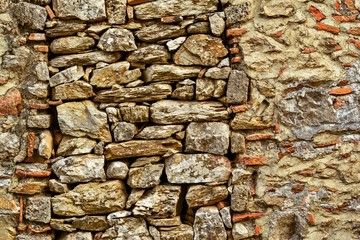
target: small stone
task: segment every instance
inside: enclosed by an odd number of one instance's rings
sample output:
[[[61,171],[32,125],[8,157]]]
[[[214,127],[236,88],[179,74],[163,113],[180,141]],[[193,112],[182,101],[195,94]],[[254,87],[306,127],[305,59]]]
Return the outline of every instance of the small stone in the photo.
[[[62,54],[77,53],[90,49],[94,46],[95,46],[95,41],[93,38],[85,36],[86,37],[73,36],[69,36],[71,37],[66,37],[54,39],[51,43],[50,46],[51,53],[52,52],[56,54]]]
[[[81,230],[90,231],[105,231],[109,226],[106,220],[106,217],[104,216],[85,216],[81,218],[75,218],[72,223],[73,227],[74,227]]]
[[[35,70],[35,72],[38,80],[43,81],[49,81],[49,70],[47,64],[47,62],[40,62],[36,65]]]
[[[49,182],[49,187],[51,192],[61,193],[65,193],[69,191],[68,185],[63,183],[61,183],[55,179],[50,179]]]
[[[26,200],[25,217],[27,220],[32,221],[44,223],[49,223],[51,218],[51,206],[50,197],[40,196],[36,196],[34,197],[30,197]]]
[[[216,203],[226,199],[228,195],[228,191],[226,186],[224,185],[215,186],[197,185],[193,185],[188,188],[188,190],[186,196],[186,201],[189,207],[192,208],[216,204]]]
[[[161,40],[179,37],[180,36],[186,35],[186,30],[176,25],[165,25],[155,24],[145,27],[144,27],[137,31],[135,34],[138,39],[144,42],[153,43],[158,41]]]
[[[49,95],[49,84],[47,83],[37,83],[28,87],[27,89],[32,95],[37,97],[38,98],[47,98]]]
[[[1,132],[0,135],[0,158],[5,160],[8,159],[12,159],[19,153],[20,149],[20,138],[17,134],[8,132]]]
[[[114,134],[114,138],[115,142],[120,142],[129,140],[133,139],[137,132],[138,131],[136,125],[132,123],[124,122],[118,122],[114,124],[113,132]]]
[[[158,163],[162,158],[159,156],[153,156],[151,157],[142,157],[138,158],[133,162],[131,163],[130,167],[134,168],[136,167],[140,167],[150,164]]]
[[[52,154],[53,148],[53,138],[51,132],[48,130],[44,130],[46,131],[41,132],[40,136],[40,140],[38,149],[39,155],[45,157],[46,159],[50,159]]]
[[[121,223],[122,221],[121,219],[126,217],[131,216],[131,212],[129,211],[124,210],[120,211],[114,212],[110,214],[106,217],[108,223],[112,226],[119,224],[119,220]]]
[[[205,77],[209,78],[218,79],[228,79],[230,74],[231,68],[229,67],[220,68],[216,67],[212,67],[207,70],[205,74]]]
[[[213,15],[209,17],[209,19],[211,31],[215,36],[219,36],[224,32],[226,25],[225,27],[225,22],[223,18],[222,18],[217,14],[213,14]]]
[[[247,238],[251,236],[251,235],[248,230],[243,224],[238,222],[234,224],[232,229],[232,233],[234,240],[238,240]]]
[[[127,200],[126,205],[126,209],[130,209],[134,203],[138,202],[145,192],[145,189],[132,189],[130,194]]]
[[[183,80],[189,78],[196,77],[202,69],[199,67],[186,67],[174,65],[151,65],[151,66],[147,68],[144,72],[144,82],[149,82],[171,81],[171,82]]]
[[[162,219],[149,217],[148,216],[147,220],[151,226],[152,225],[158,227],[165,227],[176,226],[180,226],[182,224],[180,215],[175,217],[169,218],[160,218]]]
[[[9,115],[18,115],[22,109],[23,108],[22,103],[23,105],[21,92],[16,88],[11,88],[2,96],[0,96],[0,116]]]
[[[230,62],[228,57],[227,57],[222,60],[220,62],[217,66],[218,68],[229,67],[230,66]]]
[[[56,155],[61,156],[66,156],[84,154],[90,153],[94,148],[96,145],[96,141],[88,138],[77,138],[68,136],[64,136],[61,141],[59,145],[57,150]]]
[[[127,179],[127,184],[132,188],[146,188],[155,187],[155,186],[160,184],[160,178],[162,174],[164,168],[164,164],[149,164],[143,167],[131,168],[130,168],[128,180]]]
[[[197,210],[195,215],[194,230],[194,240],[212,239],[213,240],[226,240],[227,238],[226,230],[224,226],[218,210],[215,206],[210,206],[206,207],[203,207]],[[207,230],[211,228],[211,231]]]
[[[185,42],[186,38],[186,37],[182,36],[184,37],[179,37],[175,39],[168,41],[166,44],[169,50],[170,51],[174,51],[176,50]]]
[[[55,100],[82,100],[90,98],[94,96],[95,94],[92,85],[84,81],[73,81],[75,82],[66,83],[56,86],[52,89],[52,99]]]
[[[254,12],[255,4],[251,1],[244,1],[239,4],[233,5],[226,7],[224,11],[226,16],[226,23],[227,27],[231,27],[233,25],[237,23],[240,23],[250,19],[254,16]]]
[[[126,179],[127,175],[129,170],[127,164],[123,162],[119,161],[112,161],[107,168],[106,172],[106,176],[109,178],[116,179]]]
[[[173,228],[170,230],[162,230],[160,231],[161,239],[162,240],[183,239],[181,240],[192,240],[194,239],[194,235],[192,226],[185,224],[181,224],[180,226]]]
[[[230,74],[228,82],[226,95],[227,103],[232,104],[241,104],[246,102],[248,98],[248,90],[250,83],[250,81],[245,72],[237,70],[232,70]]]
[[[195,90],[194,85],[195,87],[195,82],[189,79],[186,79],[186,80],[179,82],[176,84],[176,88],[173,92],[171,96],[173,98],[180,100],[193,100],[195,96]]]
[[[87,1],[81,0],[77,1],[57,0],[53,0],[53,8],[55,12],[57,17],[62,18],[77,18],[81,20],[88,21],[97,21],[102,20],[106,18],[105,5],[105,0],[85,0]]]
[[[20,25],[23,26],[27,27],[34,30],[44,30],[45,24],[47,17],[47,13],[44,7],[39,6],[31,3],[24,2],[20,2],[20,3],[15,4],[13,8],[13,13]]]
[[[149,227],[149,232],[151,236],[153,239],[154,240],[161,240],[160,236],[160,232],[158,231],[156,227],[150,226]]]
[[[136,135],[136,138],[145,139],[163,139],[171,137],[174,134],[183,130],[184,126],[182,125],[166,125],[164,126],[149,126],[144,128],[141,132]]]
[[[108,21],[111,24],[125,24],[126,22],[126,10],[127,0],[109,0],[105,1],[106,6],[106,10]]]
[[[210,98],[219,98],[225,95],[226,87],[226,82],[223,80],[216,80],[208,78],[198,78],[196,82],[196,99],[200,101],[212,99]]]
[[[125,121],[133,123],[139,123],[148,122],[149,120],[149,107],[145,106],[135,106],[133,107],[121,107],[120,110],[123,121]]]
[[[246,148],[245,143],[245,137],[241,134],[237,132],[231,132],[230,142],[231,144],[231,153],[244,153]]]
[[[119,112],[117,108],[111,107],[107,107],[105,110],[107,114],[108,118],[108,121],[111,123],[119,122],[121,117],[119,119]]]
[[[122,218],[118,219],[118,223],[114,226],[110,228],[103,233],[101,239],[103,240],[124,239],[135,239],[148,240],[152,240],[152,238],[149,233],[145,220],[141,218],[127,217],[126,218]]]
[[[219,211],[224,224],[226,227],[231,229],[232,227],[231,210],[229,206],[223,208]]]
[[[149,45],[138,49],[133,52],[127,57],[127,61],[131,62],[142,63],[152,64],[167,63],[171,56],[170,55],[165,46],[159,45]]]
[[[27,122],[27,126],[30,128],[36,128],[45,129],[50,128],[51,124],[51,115],[38,115],[34,116],[28,116]]]
[[[211,33],[210,26],[209,22],[197,22],[192,24],[187,27],[187,32],[189,35],[192,34],[209,34]]]
[[[239,183],[233,186],[233,189],[231,195],[231,208],[233,211],[240,212],[246,210],[246,209],[249,199],[250,194],[251,194],[249,190],[251,187],[251,185],[249,177],[247,176],[243,181],[243,183]]]
[[[82,232],[78,231],[80,232],[68,233],[63,233],[60,235],[59,240],[75,240],[73,239],[80,240],[93,240],[91,232]]]
[[[69,83],[80,79],[80,78],[84,76],[84,74],[83,67],[79,66],[75,66],[68,68],[52,76],[49,81],[50,83],[50,87],[54,87],[61,84],[65,83]]]
[[[135,50],[137,47],[135,42],[135,38],[132,33],[132,32],[126,29],[110,28],[102,35],[97,46],[101,49],[108,52],[122,51],[126,51],[126,52]]]

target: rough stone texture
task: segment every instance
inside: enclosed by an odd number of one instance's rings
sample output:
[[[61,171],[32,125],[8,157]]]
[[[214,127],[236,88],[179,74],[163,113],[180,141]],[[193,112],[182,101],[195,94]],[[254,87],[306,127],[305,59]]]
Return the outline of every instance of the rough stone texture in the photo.
[[[229,77],[228,82],[226,94],[227,102],[231,104],[241,104],[246,102],[248,98],[249,79],[248,78],[244,72],[236,70],[232,70]]]
[[[226,230],[224,226],[218,210],[215,206],[211,206],[207,207],[203,207],[197,210],[196,212],[194,226],[194,239],[198,240],[207,239],[226,240],[227,238]],[[211,229],[211,231],[208,230]]]
[[[164,230],[160,231],[160,239],[166,240],[177,239],[188,240],[192,240],[194,235],[192,226],[185,224],[181,224],[180,226],[173,228],[172,228],[168,230]]]
[[[134,51],[128,56],[127,61],[131,62],[142,63],[152,64],[167,63],[171,56],[167,50],[165,46],[159,45],[150,45],[138,49]]]
[[[34,30],[42,30],[44,29],[47,15],[45,8],[31,3],[23,2],[21,2],[13,6],[14,8],[14,14],[16,18],[20,25],[27,27]]]
[[[58,146],[56,154],[60,156],[66,156],[84,154],[90,153],[94,148],[96,145],[96,141],[88,138],[77,138],[68,136],[64,136],[61,141],[59,146]]]
[[[228,194],[228,191],[226,186],[225,185],[215,186],[197,185],[193,185],[188,188],[186,196],[186,201],[189,206],[189,207],[194,208],[203,206],[212,205],[223,200],[227,198]]]
[[[78,80],[82,77],[84,76],[84,74],[83,67],[79,66],[75,66],[68,68],[52,76],[49,81],[50,85],[50,87],[54,87],[61,84],[66,83],[72,82]]]
[[[182,125],[165,125],[163,126],[152,126],[146,127],[142,130],[136,135],[136,138],[145,139],[163,139],[171,137],[174,134],[183,130],[184,126]]]
[[[122,107],[120,110],[122,118],[125,121],[133,123],[139,123],[148,122],[149,120],[149,107],[145,106],[135,106],[133,107]]]
[[[144,42],[151,43],[157,42],[157,41],[165,39],[173,38],[181,36],[186,35],[186,30],[176,25],[166,25],[154,24],[156,25],[152,25],[145,27],[142,28],[135,33],[135,36]]]
[[[205,78],[198,78],[196,82],[196,99],[200,101],[207,100],[214,98],[219,98],[224,96],[225,94],[227,82],[223,80],[216,80]]]
[[[112,161],[107,168],[106,172],[106,176],[109,178],[118,179],[126,179],[129,170],[127,164],[123,162],[117,161]]]
[[[119,219],[117,224],[114,226],[105,231],[101,238],[102,239],[106,240],[117,239],[135,239],[150,240],[152,239],[147,228],[146,222],[144,219],[140,218],[129,217],[127,218],[123,218]]]
[[[125,24],[126,22],[126,10],[127,0],[107,0],[106,2],[105,0],[106,7],[106,11],[108,20],[110,24]]]
[[[160,184],[160,178],[162,174],[164,168],[164,164],[149,164],[142,167],[130,168],[129,172],[129,176],[127,182],[128,185],[133,188],[147,188],[154,187],[159,184]]]
[[[145,82],[152,82],[169,81],[173,82],[174,81],[178,81],[197,76],[202,68],[196,67],[185,67],[173,65],[153,65],[149,67],[144,71],[144,78]]]
[[[105,0],[96,1],[98,0],[89,0],[91,1],[85,0],[74,1],[58,0],[53,0],[53,7],[57,17],[62,18],[77,18],[81,20],[88,21],[92,21],[101,20],[106,18],[105,5]]]
[[[126,29],[110,28],[102,35],[97,46],[101,49],[108,52],[125,51],[132,51],[136,49],[137,49],[137,47],[135,43],[135,39],[131,31],[130,31]]]
[[[115,142],[120,142],[130,140],[134,137],[137,132],[137,128],[135,124],[124,122],[119,122],[115,124],[114,125],[113,131],[114,135],[114,138]]]
[[[225,28],[225,20],[222,18],[217,14],[213,14],[213,15],[209,17],[209,19],[211,31],[215,36],[219,36],[224,32]]]
[[[81,100],[90,98],[95,95],[95,94],[91,85],[84,81],[74,81],[74,82],[62,84],[57,86],[52,89],[52,99],[55,100]]]
[[[56,54],[65,54],[82,52],[82,51],[90,49],[94,46],[95,46],[95,42],[93,38],[89,37],[85,37],[69,36],[71,37],[58,38],[52,41],[50,45],[50,51]]]
[[[43,223],[49,223],[51,218],[51,206],[50,197],[46,197],[34,196],[36,197],[31,197],[27,199],[26,204],[25,213],[25,218],[30,221],[33,221]]]

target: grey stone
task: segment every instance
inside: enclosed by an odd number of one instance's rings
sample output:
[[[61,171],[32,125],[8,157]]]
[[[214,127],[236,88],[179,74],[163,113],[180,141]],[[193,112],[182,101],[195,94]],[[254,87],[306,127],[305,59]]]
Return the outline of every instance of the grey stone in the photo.
[[[148,240],[152,240],[152,238],[149,233],[145,220],[141,218],[127,217],[125,218],[121,218],[119,219],[117,224],[104,232],[101,238],[102,240],[123,239],[135,239]]]
[[[169,240],[176,239],[187,240],[191,240],[195,239],[193,237],[194,235],[192,226],[185,224],[181,224],[180,226],[167,230],[161,230],[160,232],[161,240]]]
[[[226,227],[231,229],[232,227],[232,219],[230,206],[227,206],[223,208],[219,211],[224,224]]]
[[[149,108],[148,106],[144,106],[138,105],[139,106],[129,107],[121,107],[120,111],[122,116],[123,121],[125,121],[133,123],[139,123],[148,122],[149,120]]]
[[[97,46],[101,49],[108,52],[123,51],[132,51],[136,49],[137,49],[136,43],[135,42],[135,38],[132,33],[132,32],[126,29],[110,28],[102,35]]]
[[[229,78],[230,73],[231,69],[230,67],[225,67],[221,68],[217,67],[212,67],[207,70],[205,74],[205,77],[209,78],[218,79],[225,79],[225,80]]]
[[[168,41],[166,44],[169,50],[170,51],[174,51],[176,50],[185,42],[186,38],[184,35],[183,37],[179,37],[175,39]]]
[[[230,27],[235,24],[243,22],[252,18],[254,14],[254,3],[251,1],[243,1],[243,2],[239,4],[226,7],[224,10],[226,17],[226,23],[227,27]]]
[[[80,32],[86,29],[86,24],[81,22],[71,21],[72,22],[66,21],[57,21],[56,20],[55,25],[53,28],[47,29],[45,30],[46,34],[46,36],[51,37],[56,37],[67,36],[75,34],[78,32]]]
[[[226,21],[217,14],[213,14],[213,15],[209,17],[209,19],[211,31],[215,36],[220,36],[224,31],[226,26],[225,22]]]
[[[151,65],[151,66],[147,68],[144,72],[144,81],[147,82],[151,82],[170,81],[168,82],[180,81],[189,78],[196,77],[202,69],[199,67],[187,67],[172,65]]]
[[[142,47],[138,49],[133,52],[127,57],[127,61],[131,62],[142,63],[152,64],[161,63],[167,63],[171,56],[167,50],[165,46],[159,45],[147,45],[149,46]]]
[[[20,148],[20,138],[17,134],[8,132],[2,132],[4,133],[0,133],[0,159],[6,160],[6,159],[15,157],[19,152]]]
[[[42,61],[44,62],[39,62],[35,67],[35,72],[38,80],[43,81],[49,81],[49,70],[46,62]]]
[[[141,132],[136,135],[136,138],[145,139],[162,139],[170,137],[174,134],[183,130],[184,126],[182,125],[169,125],[159,126],[155,125],[157,126],[148,126],[141,130]]]
[[[161,231],[157,230],[157,228],[153,226],[149,226],[149,232],[151,236],[153,239],[154,240],[160,240],[160,232]]]
[[[200,207],[202,206],[213,205],[227,198],[228,194],[227,186],[223,185],[216,186],[196,185],[192,185],[188,188],[186,196],[186,201],[189,207],[192,208]]]
[[[106,220],[106,217],[104,216],[85,216],[81,218],[75,218],[72,223],[73,227],[74,227],[81,230],[88,231],[105,231],[109,226]]]
[[[50,197],[42,196],[36,196],[34,197],[29,197],[26,201],[25,214],[25,218],[30,221],[33,221],[43,223],[49,223],[51,218],[51,206]]]
[[[139,30],[135,33],[135,36],[141,40],[141,41],[151,43],[157,42],[157,41],[171,38],[175,38],[181,36],[186,35],[186,30],[176,25],[165,25],[155,24],[145,27],[144,27]]]
[[[90,98],[94,96],[95,94],[92,85],[84,81],[73,81],[75,82],[66,83],[56,86],[52,89],[52,99],[55,100],[82,100]]]
[[[130,140],[135,136],[137,132],[137,128],[135,124],[126,122],[118,122],[114,124],[114,130],[113,128],[114,138],[115,142],[120,142]]]
[[[160,178],[162,174],[164,168],[164,164],[149,164],[142,167],[132,168],[130,168],[128,180],[127,178],[127,184],[132,188],[146,188],[155,187],[155,186],[160,184]]]
[[[28,116],[27,122],[27,126],[30,128],[36,128],[45,129],[50,128],[51,124],[51,115],[38,115],[34,116]]]
[[[107,168],[106,172],[106,176],[109,178],[116,179],[126,179],[129,170],[127,164],[123,162],[119,161],[112,161]]]
[[[50,51],[56,54],[62,54],[77,53],[90,49],[94,46],[95,46],[95,40],[92,38],[87,36],[83,37],[75,36],[71,36],[67,37],[59,38],[53,40],[50,45]]]
[[[118,109],[114,107],[107,107],[105,110],[107,114],[108,118],[108,120],[110,123],[114,123],[119,121],[121,120],[121,116],[119,116],[120,114],[119,109]]]
[[[126,12],[127,0],[106,0],[105,2],[106,6],[106,10],[108,21],[111,24],[125,24],[126,22]]]
[[[105,0],[80,0],[76,1],[58,0],[53,0],[53,8],[57,17],[62,18],[77,18],[81,20],[88,21],[97,21],[102,20],[106,18],[105,5]]]
[[[195,96],[195,81],[189,80],[191,79],[186,79],[186,80],[179,82],[176,84],[176,88],[173,92],[171,96],[173,98],[180,100],[193,100]]]
[[[130,209],[134,203],[138,202],[145,192],[145,189],[132,189],[130,194],[127,200],[126,205],[126,209]]]
[[[80,240],[92,240],[92,236],[91,232],[82,232],[78,231],[80,232],[68,233],[62,233],[59,238],[59,240],[75,240],[73,239]]]
[[[15,4],[13,7],[13,11],[14,15],[21,26],[24,26],[34,30],[42,30],[44,29],[47,16],[47,13],[44,7],[39,6],[31,3],[23,2],[22,2]]]
[[[207,207],[203,207],[197,210],[195,215],[194,230],[194,240],[202,240],[206,239],[217,240],[226,240],[227,238],[226,230],[224,226],[218,210],[215,206],[209,206]],[[208,230],[211,229],[211,231]]]
[[[197,22],[190,25],[186,28],[189,35],[192,34],[209,34],[211,33],[210,26],[209,22]]]
[[[55,179],[50,179],[49,182],[49,187],[51,192],[62,193],[68,192],[69,190],[69,189],[67,184],[61,183]]]
[[[196,99],[200,101],[212,99],[210,98],[219,98],[225,95],[226,87],[226,82],[223,80],[216,80],[208,78],[198,78],[196,82]]]
[[[226,98],[228,103],[231,104],[242,104],[246,102],[248,98],[248,88],[249,90],[250,81],[245,72],[237,70],[232,70],[229,77],[226,94]]]
[[[232,229],[232,233],[234,240],[238,240],[247,238],[251,236],[251,233],[250,235],[249,230],[241,223],[239,222],[234,224]]]
[[[38,150],[39,155],[45,157],[46,159],[50,159],[52,155],[53,149],[53,140],[52,133],[48,130],[44,130],[46,131],[42,131],[39,137],[40,139],[39,143]]]
[[[96,145],[96,141],[88,138],[76,138],[68,136],[65,135],[62,139],[57,149],[56,155],[61,156],[66,156],[84,154],[90,153],[94,148]]]
[[[83,67],[79,66],[74,66],[69,68],[68,68],[52,76],[49,81],[50,85],[50,87],[54,87],[60,84],[72,82],[78,80],[82,77],[84,76],[84,72]]]
[[[245,151],[245,137],[241,134],[237,132],[232,131],[231,134],[230,140],[231,148],[231,153],[244,153]]]
[[[47,98],[49,95],[49,84],[47,83],[41,82],[43,83],[37,83],[30,86],[28,86],[27,91],[28,89],[29,93],[38,98]]]

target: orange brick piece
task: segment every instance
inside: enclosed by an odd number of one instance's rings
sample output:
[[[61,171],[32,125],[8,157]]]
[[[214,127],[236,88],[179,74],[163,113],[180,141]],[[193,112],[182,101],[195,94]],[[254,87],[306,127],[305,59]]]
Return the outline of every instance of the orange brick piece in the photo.
[[[309,222],[311,225],[315,225],[316,221],[315,223],[315,217],[310,213],[309,215],[308,213],[308,218]]]
[[[40,52],[45,52],[45,53],[49,52],[49,46],[47,45],[34,45],[34,50]]]
[[[245,137],[246,140],[251,141],[262,140],[273,139],[274,135],[272,134],[251,134],[253,135],[249,135]]]
[[[322,23],[317,23],[316,28],[317,30],[321,30],[333,33],[334,34],[338,34],[340,32],[340,28],[326,24]]]
[[[348,41],[349,43],[353,43],[357,49],[358,48],[360,51],[360,40],[354,39],[349,39]]]
[[[27,153],[28,157],[32,157],[34,152],[35,138],[35,133],[33,132],[29,132],[27,137],[28,141],[28,146]]]
[[[231,60],[232,63],[237,63],[241,62],[242,58],[241,60],[241,57],[233,57]]]
[[[44,33],[32,33],[30,34],[28,39],[32,41],[46,41],[46,37]]]
[[[238,113],[243,112],[248,110],[250,108],[246,105],[238,105],[234,106],[231,106],[230,108],[233,114],[234,113]]]
[[[238,156],[240,157],[236,158],[235,162],[246,165],[264,165],[266,163],[267,159],[268,158],[263,157],[259,157],[243,156]]]
[[[11,88],[13,89],[8,90],[4,96],[0,96],[0,116],[7,115],[18,115],[20,111],[22,108],[22,99],[21,94],[19,90],[15,88]]]
[[[264,215],[264,213],[246,213],[244,214],[234,214],[232,217],[233,222],[235,223],[241,221],[245,219],[255,219],[260,217]]]
[[[35,172],[20,170],[19,169],[15,171],[16,174],[24,178],[27,177],[31,177],[38,178],[47,177],[51,175],[51,171],[39,171]]]
[[[315,7],[311,5],[310,7],[309,5],[309,11],[312,16],[317,20],[315,21],[320,21],[326,18],[326,17],[320,10]]]
[[[229,37],[235,37],[240,36],[246,33],[247,31],[246,29],[236,28],[232,29],[228,29],[226,32],[226,36]]]
[[[334,20],[338,22],[354,22],[356,20],[356,16],[354,15],[350,16],[336,15],[332,17],[334,18]]]
[[[240,49],[238,48],[229,48],[230,53],[232,54],[236,54],[240,53]]]
[[[355,35],[360,35],[360,28],[351,28],[347,30],[347,33]]]
[[[131,5],[135,5],[148,2],[151,2],[153,0],[128,0],[128,4]]]
[[[49,5],[45,5],[47,6],[45,8],[50,18],[50,19],[54,19],[56,17],[53,11]]]
[[[350,93],[354,90],[350,87],[344,87],[342,88],[337,88],[329,91],[329,94],[334,95],[345,95]]]

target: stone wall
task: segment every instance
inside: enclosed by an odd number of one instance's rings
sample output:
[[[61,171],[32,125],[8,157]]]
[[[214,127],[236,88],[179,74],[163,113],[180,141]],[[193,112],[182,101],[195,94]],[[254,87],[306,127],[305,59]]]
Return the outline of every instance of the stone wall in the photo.
[[[182,239],[212,240],[219,239],[360,239],[360,26],[360,0],[102,0],[0,0],[0,240],[35,240]]]

